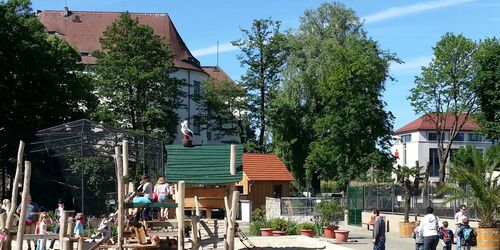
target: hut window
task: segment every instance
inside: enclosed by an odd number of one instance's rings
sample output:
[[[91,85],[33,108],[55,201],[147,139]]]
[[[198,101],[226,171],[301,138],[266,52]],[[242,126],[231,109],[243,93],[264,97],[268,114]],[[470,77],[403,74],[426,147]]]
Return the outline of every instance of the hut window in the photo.
[[[274,184],[274,189],[273,196],[276,198],[281,198],[283,194],[283,185],[281,184],[276,184],[275,186]]]

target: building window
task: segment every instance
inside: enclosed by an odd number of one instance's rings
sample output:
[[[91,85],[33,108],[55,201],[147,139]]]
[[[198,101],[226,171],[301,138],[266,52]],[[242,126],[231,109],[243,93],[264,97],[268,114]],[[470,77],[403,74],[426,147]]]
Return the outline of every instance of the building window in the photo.
[[[483,139],[481,135],[476,133],[469,133],[468,136],[468,140],[471,141],[482,141]]]
[[[455,136],[455,141],[464,141],[464,133],[457,133],[456,138]]]
[[[199,95],[201,90],[201,83],[199,81],[195,81],[193,82],[194,84],[194,95]]]
[[[430,148],[429,151],[429,164],[430,162],[429,171],[429,176],[431,177],[435,177],[439,176],[439,162],[438,149],[436,148]]]
[[[281,184],[276,184],[278,185],[274,185],[273,193],[273,197],[276,198],[281,198],[283,195],[283,185]]]
[[[195,116],[193,120],[193,134],[198,135],[200,135],[201,125],[201,118],[199,116]]]
[[[435,132],[428,132],[428,138],[427,136],[428,141],[437,141],[437,133]]]
[[[406,134],[408,135],[402,135],[401,137],[401,141],[404,143],[410,142],[411,140],[411,134]]]
[[[406,166],[407,164],[407,155],[406,144],[403,149],[403,166]]]

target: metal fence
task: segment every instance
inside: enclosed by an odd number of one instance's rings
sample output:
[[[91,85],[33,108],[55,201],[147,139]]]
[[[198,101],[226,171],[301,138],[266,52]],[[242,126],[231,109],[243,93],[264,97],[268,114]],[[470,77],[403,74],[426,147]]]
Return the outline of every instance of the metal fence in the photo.
[[[371,185],[369,186],[363,186],[363,209],[366,211],[377,209],[386,213],[391,213],[395,214],[404,213],[404,198],[405,196],[403,187],[396,185]],[[453,201],[449,203],[444,202],[452,193],[441,195],[437,195],[437,189],[431,185],[427,190],[423,190],[422,188],[412,191],[410,206],[410,213],[413,214],[423,215],[427,206],[431,206],[434,207],[436,215],[442,217],[453,217],[456,212],[458,212],[458,206],[465,202],[462,200]],[[469,217],[473,219],[478,219],[473,208],[469,208]]]
[[[317,208],[317,204],[318,204],[324,201],[333,201],[344,205],[346,204],[346,200],[340,197],[282,197],[280,200],[280,215],[291,220],[296,221],[310,221],[315,219],[315,216],[318,216]]]

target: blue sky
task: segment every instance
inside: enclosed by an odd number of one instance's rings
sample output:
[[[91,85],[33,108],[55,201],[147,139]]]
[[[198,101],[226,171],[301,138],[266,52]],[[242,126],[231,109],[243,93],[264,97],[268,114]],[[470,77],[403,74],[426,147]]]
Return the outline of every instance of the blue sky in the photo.
[[[460,33],[474,40],[495,36],[500,38],[500,0],[433,0],[423,1],[397,0],[352,0],[350,1],[340,1],[357,12],[358,16],[365,20],[365,29],[372,38],[379,42],[381,48],[397,54],[406,64],[391,66],[391,74],[397,81],[387,83],[384,99],[387,103],[387,109],[395,115],[394,128],[398,129],[417,117],[406,98],[414,84],[414,77],[420,73],[421,66],[427,65],[432,57],[432,48],[445,32]],[[253,19],[270,18],[281,21],[284,29],[297,28],[301,17],[305,10],[316,8],[325,1],[307,0],[249,0],[245,1],[225,0],[96,0],[33,0],[33,9],[46,10],[61,10],[65,5],[74,10],[101,11],[118,11],[168,13],[181,36],[191,51],[203,65],[215,65],[217,61],[216,56],[216,45],[219,41],[219,64],[233,79],[238,80],[245,71],[240,65],[235,56],[240,52],[229,43],[242,37],[240,28],[250,28]]]

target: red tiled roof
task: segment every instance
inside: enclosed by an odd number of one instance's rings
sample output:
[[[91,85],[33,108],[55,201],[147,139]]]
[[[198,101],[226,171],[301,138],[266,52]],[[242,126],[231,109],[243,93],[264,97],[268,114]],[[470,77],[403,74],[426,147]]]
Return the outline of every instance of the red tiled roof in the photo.
[[[436,115],[434,114],[429,115],[425,115],[411,122],[399,129],[395,131],[396,136],[397,135],[405,133],[426,130],[435,130],[437,125],[433,122],[431,118],[435,119]],[[479,124],[471,117],[470,115],[460,131],[474,131],[480,128]],[[446,125],[445,130],[449,130],[454,122],[454,115],[450,115],[446,117]],[[465,120],[466,114],[462,114],[458,120],[458,124],[462,124]]]
[[[233,81],[220,67],[216,66],[202,66],[203,70],[208,73],[210,77],[219,80],[224,81],[228,81],[233,82]]]
[[[276,180],[289,181],[293,180],[293,176],[291,174],[277,156],[272,154],[243,153],[243,173],[247,176],[249,180]]]
[[[104,12],[82,11],[70,11],[69,17],[64,17],[64,11],[41,11],[38,15],[41,22],[45,27],[48,32],[56,32],[72,46],[82,52],[91,53],[102,48],[101,47],[99,40],[103,33],[109,25],[122,14],[119,12]],[[139,23],[152,27],[155,34],[165,39],[171,49],[174,56],[174,65],[178,68],[188,69],[205,72],[200,66],[198,61],[191,53],[185,44],[177,31],[168,14],[145,14],[131,13],[131,16],[138,19]],[[91,56],[82,56],[82,62],[85,64],[95,64],[95,58]]]

